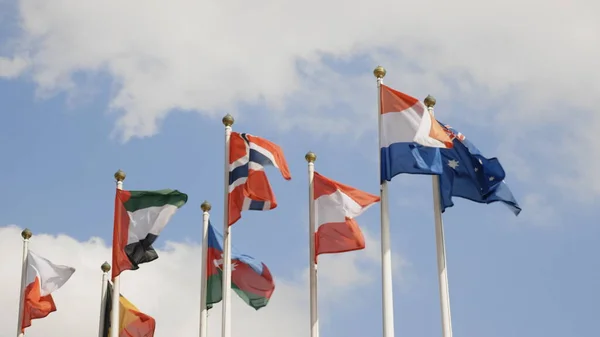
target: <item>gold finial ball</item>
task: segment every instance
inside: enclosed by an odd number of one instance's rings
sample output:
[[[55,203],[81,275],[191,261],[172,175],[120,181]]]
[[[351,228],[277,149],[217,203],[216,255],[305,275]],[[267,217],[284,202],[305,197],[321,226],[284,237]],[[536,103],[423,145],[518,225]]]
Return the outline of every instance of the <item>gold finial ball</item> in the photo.
[[[235,120],[234,119],[229,113],[222,118],[222,123],[227,127],[229,127],[233,125]]]
[[[31,230],[27,228],[22,231],[21,235],[24,240],[29,240],[32,236],[33,235]]]
[[[114,175],[114,176],[116,180],[121,182],[125,180],[126,176],[125,172],[119,169]]]
[[[209,212],[211,209],[211,205],[208,201],[204,201],[201,205],[201,210],[202,208],[203,212]]]
[[[374,69],[373,74],[374,74],[376,78],[381,78],[385,77],[386,73],[386,69],[381,66],[378,66]]]
[[[306,161],[310,163],[314,163],[315,162],[317,158],[316,154],[311,151],[309,151],[305,156]]]
[[[105,261],[101,266],[101,270],[105,273],[109,272],[111,269],[111,267],[109,263]]]
[[[433,96],[429,95],[424,99],[424,104],[428,107],[434,107],[436,103],[436,99]]]

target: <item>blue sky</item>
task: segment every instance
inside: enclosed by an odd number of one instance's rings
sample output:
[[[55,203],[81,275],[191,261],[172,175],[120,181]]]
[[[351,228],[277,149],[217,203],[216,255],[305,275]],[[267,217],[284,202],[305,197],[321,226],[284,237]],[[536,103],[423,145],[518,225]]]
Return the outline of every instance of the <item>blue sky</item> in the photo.
[[[487,157],[498,156],[506,169],[508,183],[524,210],[518,218],[502,205],[482,205],[459,200],[444,215],[453,327],[456,336],[589,336],[595,334],[595,305],[600,299],[594,281],[600,277],[596,255],[599,234],[597,204],[600,188],[596,177],[598,140],[585,138],[581,123],[600,123],[575,94],[553,106],[548,98],[564,88],[559,84],[544,86],[548,79],[536,72],[525,73],[479,72],[480,64],[462,65],[449,56],[446,64],[433,58],[446,47],[437,45],[425,29],[422,36],[385,35],[376,29],[369,32],[380,36],[373,50],[361,45],[367,39],[345,40],[334,46],[335,29],[330,26],[327,35],[334,40],[311,40],[306,36],[297,39],[308,51],[280,48],[281,58],[268,54],[263,67],[251,50],[246,63],[224,56],[213,66],[223,71],[190,67],[190,77],[177,81],[168,72],[183,75],[175,63],[189,61],[177,58],[184,50],[165,52],[158,47],[167,40],[157,37],[157,47],[130,52],[137,61],[131,70],[124,70],[117,53],[93,59],[105,49],[74,48],[60,39],[77,26],[61,25],[70,19],[100,45],[110,40],[92,23],[76,21],[74,14],[56,14],[33,0],[23,1],[19,13],[11,1],[0,1],[0,9],[10,8],[20,15],[20,29],[12,18],[0,15],[0,61],[24,57],[28,67],[8,77],[8,66],[0,70],[0,152],[2,157],[0,226],[15,225],[32,229],[34,233],[66,235],[83,244],[93,237],[104,239],[103,249],[111,242],[115,170],[127,172],[124,189],[180,189],[190,197],[161,235],[158,247],[170,251],[167,242],[183,243],[193,248],[199,244],[202,216],[199,205],[205,200],[212,202],[212,224],[221,224],[223,189],[223,115],[229,111],[237,119],[232,130],[262,136],[283,147],[293,178],[285,182],[274,168],[268,173],[280,207],[268,212],[246,213],[234,227],[233,244],[241,251],[267,263],[276,278],[295,285],[296,295],[308,299],[302,276],[307,266],[307,185],[305,153],[312,149],[317,155],[316,170],[329,177],[375,194],[378,188],[375,80],[371,70],[380,63],[389,71],[384,83],[422,99],[429,93],[439,98],[435,116],[466,134]],[[394,285],[396,336],[437,336],[441,335],[430,177],[401,175],[390,184],[391,238],[396,263]],[[378,263],[379,207],[374,207],[357,219],[369,237],[369,251],[324,257],[320,271],[350,261],[352,277],[341,272],[328,274],[321,309],[321,333],[325,336],[381,335],[381,286]],[[431,52],[416,43],[390,50],[383,48],[388,40],[404,38],[431,42]],[[505,50],[507,60],[496,67],[535,68],[525,55],[513,63],[510,45]],[[155,316],[159,324],[170,319],[158,305],[137,306]],[[189,55],[206,57],[198,63],[211,63],[211,53],[191,46]],[[106,252],[85,261],[95,267],[111,257]],[[301,336],[308,334],[308,315],[297,318]],[[585,77],[579,77],[593,93],[600,86]],[[273,310],[250,313],[268,321]],[[18,289],[4,288],[5,298],[13,300]],[[54,337],[53,333],[31,330],[31,336]],[[131,37],[145,41],[140,29],[132,28]],[[60,311],[45,319],[66,322]],[[570,84],[581,74],[576,70],[563,81]],[[582,169],[582,153],[589,155],[589,169]],[[575,119],[565,119],[562,108],[572,109]],[[48,239],[43,249],[52,253],[54,241]],[[371,276],[363,282],[350,281],[362,274]],[[181,265],[181,269],[199,268],[200,255],[195,266]],[[499,27],[498,36],[513,36]],[[4,307],[6,315],[13,315],[16,309]],[[88,15],[94,10],[71,7]],[[215,51],[229,52],[215,42]],[[62,6],[75,6],[68,0],[62,0]],[[18,269],[8,271],[18,280]],[[64,60],[54,51],[65,50]],[[146,84],[152,78],[164,84]],[[116,9],[111,2],[105,12]],[[560,67],[556,59],[546,61]],[[426,68],[435,62],[440,68]]]

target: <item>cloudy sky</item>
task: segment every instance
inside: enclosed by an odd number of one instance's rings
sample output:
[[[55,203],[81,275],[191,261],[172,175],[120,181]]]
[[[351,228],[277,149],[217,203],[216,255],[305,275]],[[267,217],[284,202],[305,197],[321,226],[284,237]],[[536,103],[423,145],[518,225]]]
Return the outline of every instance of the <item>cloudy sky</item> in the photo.
[[[266,337],[306,337],[309,333],[307,270],[307,184],[305,154],[309,149],[317,153],[316,171],[374,194],[378,191],[376,83],[371,71],[380,64],[389,70],[384,83],[421,99],[430,94],[437,98],[436,116],[465,134],[489,157],[498,156],[507,171],[507,181],[524,210],[518,218],[502,205],[481,205],[459,200],[444,216],[454,334],[464,337],[585,337],[597,334],[599,259],[600,143],[593,130],[599,130],[600,72],[600,3],[592,0],[554,1],[416,1],[408,4],[390,0],[222,1],[158,0],[96,1],[60,0],[0,0],[0,250],[4,258],[0,268],[0,336],[10,336],[16,329],[20,268],[21,230],[26,227],[35,232],[29,248],[54,262],[78,268],[71,280],[54,295],[59,311],[33,323],[27,337],[92,336],[97,331],[102,261],[110,260],[115,170],[126,171],[125,189],[178,189],[189,194],[189,200],[163,232],[158,243],[160,259],[122,277],[122,294],[157,321],[156,337],[198,335],[201,205],[205,199],[213,203],[213,223],[222,222],[223,114],[230,113],[237,119],[233,129],[267,138],[283,146],[293,177],[285,182],[275,170],[268,171],[280,205],[275,211],[246,213],[234,228],[233,243],[239,250],[267,263],[278,284],[269,306],[256,312],[234,297],[233,336]],[[398,176],[390,185],[396,336],[441,336],[430,177]],[[368,238],[366,250],[320,258],[320,302],[321,334],[325,337],[377,336],[381,334],[381,293],[378,206],[358,218]],[[219,305],[209,316],[210,337],[219,336]]]

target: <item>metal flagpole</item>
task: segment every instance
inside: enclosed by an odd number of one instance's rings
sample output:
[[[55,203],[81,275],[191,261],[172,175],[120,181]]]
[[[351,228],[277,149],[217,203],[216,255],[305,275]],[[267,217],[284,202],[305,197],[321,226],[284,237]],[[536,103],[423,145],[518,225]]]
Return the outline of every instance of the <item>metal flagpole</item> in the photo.
[[[225,135],[224,186],[224,190],[223,245],[223,270],[222,289],[223,293],[222,300],[222,337],[231,337],[231,233],[229,223],[229,205],[228,201],[229,191],[229,173],[230,139],[234,118],[228,114],[221,119],[225,127]]]
[[[315,259],[315,237],[316,227],[315,220],[314,197],[314,163],[316,160],[316,154],[312,152],[308,152],[305,156],[305,158],[308,163],[309,200],[309,262],[310,270],[309,268],[310,282],[310,325],[311,337],[318,337],[319,335],[318,306],[317,287],[317,265]]]
[[[383,327],[383,337],[394,337],[393,293],[392,280],[391,245],[390,238],[389,210],[388,199],[388,188],[387,181],[381,181],[380,186],[381,230],[381,253],[382,275],[382,305]],[[381,180],[381,130],[382,124],[381,115],[381,86],[383,83],[383,78],[386,74],[386,70],[382,67],[378,65],[373,72],[377,80],[378,96],[378,112],[377,110],[379,128],[378,132],[380,160],[380,182]]]
[[[117,328],[119,325],[119,319],[120,315],[119,311],[120,307],[120,276],[118,276],[113,279],[113,288],[111,312],[110,316],[112,329],[111,330],[110,337],[119,337],[119,329]],[[118,170],[114,175],[116,181],[117,189],[122,191],[123,187],[123,182],[127,175],[122,170]]]
[[[108,273],[111,269],[109,262],[105,262],[101,265],[101,269],[103,273],[102,278],[101,297],[101,301],[99,321],[99,330],[98,337],[104,337],[105,317],[105,313],[107,302],[106,304],[107,296],[107,289],[109,277]]]
[[[17,337],[21,337],[25,334],[21,332],[22,328],[22,324],[24,312],[24,291],[27,285],[27,267],[28,263],[27,259],[28,255],[28,246],[29,240],[32,236],[32,232],[28,229],[24,229],[21,234],[23,240],[22,261],[22,269],[21,278],[20,295],[19,308],[17,328]]]
[[[452,337],[452,332],[451,315],[449,293],[448,279],[446,261],[446,254],[444,234],[441,208],[440,185],[440,179],[439,175],[433,175],[432,178],[435,227],[438,274],[440,300],[443,337]],[[429,95],[425,98],[424,103],[427,107],[429,112],[433,115],[436,102],[434,97]]]
[[[209,213],[211,209],[211,205],[208,201],[204,201],[201,205],[201,208],[203,212],[202,249],[201,274],[201,290],[200,292],[201,296],[200,301],[201,305],[200,312],[200,337],[207,337],[207,323],[208,311],[206,303],[207,297],[207,267],[208,245],[208,232],[209,220],[210,216]]]

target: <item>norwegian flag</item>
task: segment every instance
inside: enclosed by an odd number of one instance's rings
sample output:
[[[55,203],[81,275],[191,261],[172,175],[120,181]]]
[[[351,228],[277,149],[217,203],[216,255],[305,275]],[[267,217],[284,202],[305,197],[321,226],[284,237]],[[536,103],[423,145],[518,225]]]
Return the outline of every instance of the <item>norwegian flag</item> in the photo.
[[[265,139],[244,133],[232,132],[230,140],[229,169],[229,213],[228,217],[230,226],[240,219],[242,211],[249,210],[256,210],[263,211],[273,209],[277,207],[276,199],[268,180],[264,167],[270,165],[276,167],[281,173],[284,179],[290,180],[291,176],[282,149],[277,145]]]

